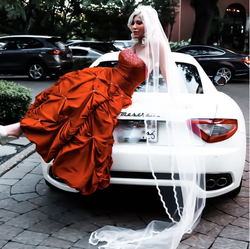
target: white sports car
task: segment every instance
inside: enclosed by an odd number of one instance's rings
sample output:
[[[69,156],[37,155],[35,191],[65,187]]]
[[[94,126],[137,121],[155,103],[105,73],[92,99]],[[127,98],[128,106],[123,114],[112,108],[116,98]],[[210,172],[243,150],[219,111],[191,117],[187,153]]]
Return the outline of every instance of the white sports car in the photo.
[[[172,53],[175,61],[186,82],[189,93],[179,96],[181,101],[191,106],[190,111],[196,119],[191,120],[192,128],[189,132],[202,133],[202,141],[197,137],[195,144],[195,148],[185,145],[171,146],[171,138],[166,133],[166,117],[163,112],[159,112],[167,103],[168,95],[163,77],[160,77],[159,92],[155,93],[145,93],[145,84],[141,84],[137,89],[132,98],[133,104],[126,109],[124,109],[118,117],[117,125],[114,134],[115,142],[113,148],[113,164],[111,170],[111,184],[148,185],[155,185],[148,161],[149,148],[152,161],[159,185],[164,186],[171,186],[171,172],[167,165],[170,153],[181,153],[191,151],[203,156],[205,160],[206,174],[206,194],[207,198],[215,197],[227,194],[233,196],[238,194],[241,188],[242,176],[245,163],[246,145],[246,134],[244,118],[239,106],[230,97],[216,89],[213,84],[199,64],[192,56],[179,53]],[[47,164],[42,160],[43,175],[46,181],[49,186],[54,187],[71,192],[79,192],[69,187],[59,179],[51,174],[51,167],[52,163]],[[117,65],[119,52],[105,54],[97,59],[90,67],[113,67]],[[144,120],[144,115],[154,117],[151,121],[147,121],[148,127],[145,135]],[[145,103],[148,103],[147,109],[148,113],[144,114]],[[150,146],[147,148],[146,137],[150,142]]]

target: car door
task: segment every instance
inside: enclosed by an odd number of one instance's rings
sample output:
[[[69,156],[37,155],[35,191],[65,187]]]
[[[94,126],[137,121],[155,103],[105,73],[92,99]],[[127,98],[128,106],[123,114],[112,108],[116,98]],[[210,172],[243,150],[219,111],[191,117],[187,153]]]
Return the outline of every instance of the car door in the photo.
[[[197,55],[194,56],[195,58],[199,63],[205,71],[207,74],[207,75],[212,77],[216,69],[219,66],[222,59],[221,57],[224,53],[223,51],[215,48],[209,47],[203,46],[205,47],[200,47],[200,48]]]
[[[17,39],[15,38],[7,38],[0,41],[6,44],[0,49],[0,70],[4,72],[13,71],[19,71],[23,69],[24,62],[23,57],[24,52],[17,44]]]

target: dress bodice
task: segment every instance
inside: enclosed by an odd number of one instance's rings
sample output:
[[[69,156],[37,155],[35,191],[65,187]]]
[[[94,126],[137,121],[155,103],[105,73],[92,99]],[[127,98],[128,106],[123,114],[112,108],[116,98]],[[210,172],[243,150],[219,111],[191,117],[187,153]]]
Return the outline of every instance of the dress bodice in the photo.
[[[117,70],[122,77],[120,81],[118,82],[117,82],[123,91],[127,94],[131,96],[137,87],[139,85],[146,79],[147,71],[146,65],[145,64],[143,60],[139,57],[130,49],[124,49],[126,50],[122,50],[119,54]]]

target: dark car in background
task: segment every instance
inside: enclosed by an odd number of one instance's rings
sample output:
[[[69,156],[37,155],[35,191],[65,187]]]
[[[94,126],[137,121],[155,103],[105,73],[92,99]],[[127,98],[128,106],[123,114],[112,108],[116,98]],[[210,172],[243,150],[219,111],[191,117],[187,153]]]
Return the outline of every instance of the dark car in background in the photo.
[[[0,42],[3,46],[0,47],[0,74],[17,74],[28,75],[30,79],[35,80],[40,80],[45,79],[47,75],[53,76],[65,72],[73,67],[72,51],[62,42],[60,37],[54,36],[23,35],[15,35],[9,36],[0,37]]]
[[[98,52],[103,54],[106,53],[120,51],[120,49],[119,49],[111,42],[93,41],[73,41],[75,42],[67,43],[68,48],[69,46],[71,47],[75,46],[80,47],[87,47],[93,49]]]
[[[177,49],[174,51],[177,52],[192,55],[199,63],[201,65],[208,76],[213,78],[216,75],[225,77],[228,82],[232,78],[236,76],[241,76],[249,74],[249,56],[242,54],[236,53],[228,49],[214,46],[204,45],[187,45],[189,46],[184,46]]]

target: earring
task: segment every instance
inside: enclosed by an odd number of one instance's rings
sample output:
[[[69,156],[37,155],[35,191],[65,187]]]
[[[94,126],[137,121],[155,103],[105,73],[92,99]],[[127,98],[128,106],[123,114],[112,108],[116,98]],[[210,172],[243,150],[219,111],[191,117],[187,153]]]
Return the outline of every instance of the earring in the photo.
[[[145,37],[141,39],[143,40],[141,42],[143,46],[146,46],[146,38]]]
[[[132,32],[131,35],[131,39],[135,44],[139,42],[139,39],[138,38],[134,38],[134,36]]]

